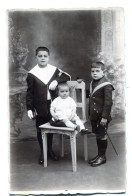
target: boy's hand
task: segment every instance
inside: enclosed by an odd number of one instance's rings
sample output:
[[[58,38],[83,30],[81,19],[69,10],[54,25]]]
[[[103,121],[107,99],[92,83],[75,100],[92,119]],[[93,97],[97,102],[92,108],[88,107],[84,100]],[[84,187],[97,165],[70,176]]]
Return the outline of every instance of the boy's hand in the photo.
[[[27,114],[28,112],[28,117],[31,119],[33,119],[33,112],[31,110],[28,110]]]
[[[49,88],[49,90],[55,90],[57,85],[58,85],[58,82],[55,80],[54,80],[50,83]]]
[[[100,125],[105,126],[106,126],[107,122],[107,119],[103,118],[102,118],[100,122]]]
[[[85,80],[83,79],[77,79],[77,82],[80,83]]]

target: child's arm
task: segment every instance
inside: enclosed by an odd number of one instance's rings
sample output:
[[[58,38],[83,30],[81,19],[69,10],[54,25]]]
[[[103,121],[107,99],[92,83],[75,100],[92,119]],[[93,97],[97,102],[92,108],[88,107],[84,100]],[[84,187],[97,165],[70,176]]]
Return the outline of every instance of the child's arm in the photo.
[[[71,78],[71,76],[65,72],[61,71],[63,70],[57,69],[56,73],[56,77],[54,79],[50,84],[49,86],[49,90],[51,90],[51,91],[55,90],[58,84],[60,83],[69,81]]]
[[[73,108],[72,110],[70,119],[71,119],[75,116],[76,112],[76,108]]]
[[[86,91],[86,98],[89,98],[90,94],[90,88],[87,88]]]
[[[33,102],[33,98],[34,88],[34,82],[33,78],[31,74],[28,74],[26,81],[27,79],[27,86],[28,86],[27,90],[26,99],[27,113],[29,118],[32,119],[33,119],[34,115],[33,113],[34,111],[35,110],[33,104],[34,106]]]
[[[55,120],[58,120],[58,116],[56,115],[55,108],[51,106],[50,111],[50,112],[52,116]]]
[[[71,98],[71,107],[72,109],[70,119],[71,119],[75,116],[76,112],[76,105],[75,101]]]
[[[55,120],[58,120],[58,117],[56,113],[56,107],[58,103],[58,98],[55,98],[51,104],[50,107],[50,112],[52,116]]]
[[[112,86],[110,85],[108,85],[104,87],[104,104],[102,114],[102,118],[100,123],[103,125],[106,125],[107,121],[107,120],[109,117],[111,112],[111,108],[113,103],[112,98],[112,91],[114,90]]]

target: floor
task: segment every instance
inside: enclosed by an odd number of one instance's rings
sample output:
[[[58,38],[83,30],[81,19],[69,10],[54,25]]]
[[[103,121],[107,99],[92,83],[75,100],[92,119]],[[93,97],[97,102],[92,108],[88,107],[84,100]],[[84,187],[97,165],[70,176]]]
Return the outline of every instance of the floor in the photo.
[[[107,153],[107,163],[95,168],[90,166],[87,161],[84,161],[83,150],[83,137],[80,135],[78,135],[77,140],[77,161],[78,165],[77,172],[72,172],[72,169],[69,138],[65,137],[65,156],[57,162],[55,162],[49,159],[48,162],[48,167],[46,168],[38,164],[39,148],[36,138],[36,132],[34,126],[34,122],[32,122],[30,129],[26,131],[26,120],[22,127],[20,122],[21,133],[17,138],[12,132],[10,147],[10,192],[15,194],[20,193],[28,194],[35,193],[58,193],[62,192],[67,193],[97,193],[101,192],[110,193],[121,193],[125,192],[126,181],[125,154],[125,123],[121,120],[114,120],[110,125],[109,130],[109,134],[118,152],[119,156],[116,155],[109,141]],[[90,135],[88,139],[89,158],[91,158],[97,154],[95,139],[94,135]],[[54,135],[53,148],[56,154],[59,154],[58,135]],[[26,119],[26,115],[24,118]]]

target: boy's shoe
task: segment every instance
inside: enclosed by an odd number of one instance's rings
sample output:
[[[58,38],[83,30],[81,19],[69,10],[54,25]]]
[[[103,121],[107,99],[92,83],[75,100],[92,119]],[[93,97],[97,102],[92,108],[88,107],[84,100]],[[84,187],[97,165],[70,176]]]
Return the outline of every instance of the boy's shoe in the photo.
[[[93,133],[87,129],[82,129],[81,131],[81,135],[89,134]]]
[[[92,167],[96,167],[101,165],[105,163],[106,163],[106,158],[104,154],[103,156],[99,156],[96,161],[91,164]]]
[[[99,155],[97,155],[97,156],[91,159],[90,159],[88,163],[91,164],[93,163],[98,159]]]

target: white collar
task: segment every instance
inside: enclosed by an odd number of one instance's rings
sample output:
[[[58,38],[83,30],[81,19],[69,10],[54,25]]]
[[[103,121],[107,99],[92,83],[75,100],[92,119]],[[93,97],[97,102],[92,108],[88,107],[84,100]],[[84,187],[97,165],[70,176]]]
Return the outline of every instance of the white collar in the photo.
[[[38,65],[38,63],[34,68],[29,71],[29,73],[33,74],[35,76],[39,79],[45,84],[47,84],[48,83],[55,72],[56,71],[56,67],[52,65],[48,64],[47,65],[45,68],[40,68]]]

